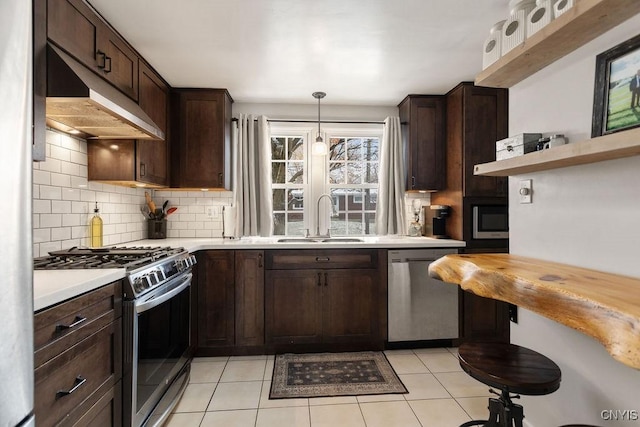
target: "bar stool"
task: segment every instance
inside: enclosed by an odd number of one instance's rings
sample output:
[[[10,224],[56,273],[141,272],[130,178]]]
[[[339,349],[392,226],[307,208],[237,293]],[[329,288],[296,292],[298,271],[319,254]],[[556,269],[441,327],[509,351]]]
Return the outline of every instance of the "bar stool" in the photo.
[[[545,395],[555,392],[560,387],[561,375],[560,368],[551,360],[543,355],[527,348],[511,344],[483,342],[468,342],[462,344],[458,349],[460,365],[465,372],[477,380],[492,387],[499,389],[500,393],[490,388],[490,392],[500,397],[489,399],[489,420],[476,420],[464,423],[460,427],[480,426],[489,427],[522,427],[524,418],[523,407],[513,403],[511,399],[520,398],[519,394],[526,395]]]

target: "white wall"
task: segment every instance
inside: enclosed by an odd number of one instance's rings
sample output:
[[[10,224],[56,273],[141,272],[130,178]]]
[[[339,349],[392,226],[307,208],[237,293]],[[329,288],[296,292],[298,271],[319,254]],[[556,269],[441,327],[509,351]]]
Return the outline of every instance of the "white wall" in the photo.
[[[510,204],[510,253],[606,271],[640,278],[640,265],[638,261],[640,234],[640,156],[517,176],[509,178]],[[573,423],[584,423],[608,426],[639,426],[640,421],[604,421],[599,414],[604,410],[640,410],[640,372],[615,361],[598,342],[576,331],[525,310],[520,310],[520,322],[511,326],[512,342],[540,351],[558,363],[563,374],[560,390],[550,395],[523,398],[527,425],[545,427]],[[590,137],[596,55],[638,34],[640,15],[628,21],[515,86],[510,91],[510,120],[509,133],[513,135],[525,132],[564,133],[573,143]],[[517,202],[517,186],[521,179],[533,179],[533,205],[522,205]]]

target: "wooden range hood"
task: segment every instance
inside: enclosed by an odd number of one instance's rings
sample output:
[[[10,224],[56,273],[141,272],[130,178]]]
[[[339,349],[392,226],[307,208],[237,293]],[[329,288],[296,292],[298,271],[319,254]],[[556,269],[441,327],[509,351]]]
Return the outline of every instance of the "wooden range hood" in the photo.
[[[47,83],[46,116],[48,125],[67,132],[74,129],[87,139],[138,139],[165,140],[164,133],[135,102],[58,48],[50,44],[47,47]]]

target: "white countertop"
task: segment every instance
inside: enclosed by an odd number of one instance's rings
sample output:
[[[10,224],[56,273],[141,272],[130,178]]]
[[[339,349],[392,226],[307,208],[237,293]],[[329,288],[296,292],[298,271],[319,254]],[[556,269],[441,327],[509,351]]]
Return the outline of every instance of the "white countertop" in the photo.
[[[160,246],[183,247],[190,252],[215,249],[353,249],[376,248],[385,249],[414,248],[457,248],[466,246],[463,241],[422,237],[379,236],[381,237],[363,237],[364,242],[326,242],[320,243],[292,242],[282,243],[277,241],[280,237],[247,237],[239,239],[205,238],[172,238],[157,240],[152,239],[136,241],[117,245],[121,246]],[[97,269],[79,270],[34,270],[34,310],[37,311],[100,287],[125,277],[125,269]]]
[[[67,270],[35,270],[33,280],[34,286],[34,312],[82,294],[110,283],[125,277],[125,269],[89,269]]]

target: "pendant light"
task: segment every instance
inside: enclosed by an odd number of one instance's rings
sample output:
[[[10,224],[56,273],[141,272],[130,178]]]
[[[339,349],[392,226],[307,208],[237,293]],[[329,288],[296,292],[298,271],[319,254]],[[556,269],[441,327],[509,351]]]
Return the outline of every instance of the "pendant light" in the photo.
[[[320,123],[321,123],[320,118],[320,100],[326,96],[326,93],[322,92],[315,92],[311,95],[318,100],[318,132],[317,137],[315,141],[312,145],[312,151],[313,155],[325,155],[329,152],[326,144],[323,140],[321,136]]]

